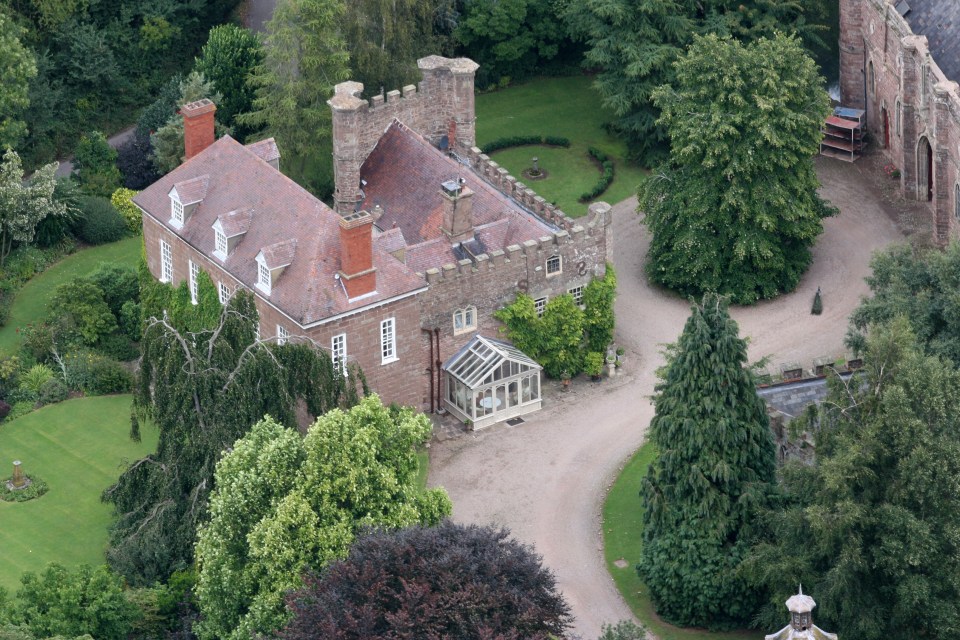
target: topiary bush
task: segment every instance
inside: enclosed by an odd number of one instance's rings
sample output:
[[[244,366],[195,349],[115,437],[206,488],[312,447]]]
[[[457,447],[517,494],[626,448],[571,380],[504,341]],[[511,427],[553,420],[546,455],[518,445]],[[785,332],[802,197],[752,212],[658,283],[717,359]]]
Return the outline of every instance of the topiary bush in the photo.
[[[106,198],[91,196],[80,199],[81,213],[75,229],[76,234],[85,242],[94,245],[104,244],[122,239],[128,234],[127,225],[124,219],[120,214]]]
[[[615,174],[614,163],[605,153],[591,146],[588,150],[589,155],[600,164],[602,171],[600,178],[589,191],[583,193],[579,198],[580,202],[586,202],[594,199],[603,194],[614,180]]]

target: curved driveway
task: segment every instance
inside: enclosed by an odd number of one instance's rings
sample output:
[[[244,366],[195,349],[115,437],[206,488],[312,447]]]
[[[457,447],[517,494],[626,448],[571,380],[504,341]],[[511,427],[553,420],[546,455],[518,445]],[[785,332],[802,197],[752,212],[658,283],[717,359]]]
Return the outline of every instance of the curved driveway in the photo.
[[[516,428],[503,425],[432,445],[429,485],[445,487],[453,500],[455,521],[507,526],[519,540],[532,543],[556,575],[576,617],[575,630],[588,640],[598,637],[602,623],[632,617],[604,567],[600,529],[600,508],[606,491],[621,466],[640,445],[654,410],[649,400],[655,383],[654,370],[662,362],[658,345],[676,340],[688,315],[688,304],[673,294],[651,287],[641,270],[649,241],[634,212],[636,201],[632,199],[614,206],[614,262],[618,271],[617,342],[628,350],[624,374],[598,385],[580,383],[568,394],[547,391],[544,409]],[[869,272],[869,256],[876,249],[903,238],[859,165],[817,160],[825,197],[841,208],[841,216],[825,221],[825,230],[814,250],[814,262],[795,292],[758,305],[732,311],[744,336],[749,336],[751,360],[770,354],[772,365],[795,360],[810,368],[814,357],[842,355],[848,314],[868,291],[863,279]],[[822,287],[824,314],[818,317],[808,313],[816,287]]]

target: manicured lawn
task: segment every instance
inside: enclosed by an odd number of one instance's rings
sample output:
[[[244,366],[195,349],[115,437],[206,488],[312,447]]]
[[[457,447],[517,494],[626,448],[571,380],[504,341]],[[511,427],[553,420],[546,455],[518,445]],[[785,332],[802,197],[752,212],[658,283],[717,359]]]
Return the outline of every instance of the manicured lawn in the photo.
[[[112,519],[112,507],[100,501],[101,492],[115,481],[127,464],[155,450],[158,437],[156,428],[141,428],[142,443],[129,440],[131,395],[118,395],[75,399],[39,409],[0,428],[0,478],[10,477],[13,459],[21,460],[26,475],[36,474],[48,484],[49,491],[41,498],[21,503],[0,502],[0,586],[12,592],[18,588],[20,575],[26,570],[39,571],[53,560],[72,567],[82,563],[103,564],[108,527]]]
[[[586,214],[588,205],[578,202],[579,195],[590,188],[600,176],[600,169],[587,157],[587,149],[593,145],[614,158],[616,177],[608,190],[598,198],[613,204],[636,194],[637,187],[646,175],[644,170],[625,161],[626,145],[603,129],[603,124],[612,118],[612,113],[600,107],[600,98],[591,86],[592,78],[581,76],[537,79],[496,92],[478,95],[476,101],[478,145],[503,137],[515,135],[555,135],[569,138],[572,146],[568,149],[537,146],[517,147],[495,152],[491,157],[544,198],[555,203],[570,216],[580,216]],[[546,180],[530,181],[522,178],[521,172],[530,166],[532,156],[538,156],[540,166],[551,174]]]
[[[113,243],[81,250],[65,258],[42,273],[28,281],[15,298],[6,325],[0,328],[0,355],[11,354],[17,350],[19,339],[16,328],[41,321],[46,315],[49,301],[57,287],[76,277],[91,273],[103,262],[136,267],[141,254],[142,242],[141,237],[132,237]]]
[[[679,628],[664,622],[657,617],[650,600],[648,590],[638,577],[635,566],[639,559],[642,547],[642,511],[639,493],[642,480],[646,474],[648,465],[657,456],[653,444],[647,443],[632,456],[609,491],[603,506],[603,528],[605,561],[619,591],[636,616],[661,640],[761,640],[764,634],[750,631],[722,633]],[[625,560],[628,566],[621,568],[614,564],[619,559]]]

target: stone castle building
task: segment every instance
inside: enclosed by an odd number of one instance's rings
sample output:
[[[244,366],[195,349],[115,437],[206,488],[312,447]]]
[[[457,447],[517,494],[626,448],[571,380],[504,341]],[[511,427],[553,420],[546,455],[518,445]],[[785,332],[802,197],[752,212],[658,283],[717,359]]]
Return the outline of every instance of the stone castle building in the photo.
[[[840,85],[842,105],[866,110],[866,124],[875,144],[901,173],[900,184],[904,197],[926,203],[932,218],[935,242],[943,244],[960,232],[960,90],[956,81],[960,79],[960,3],[955,0],[840,0]]]
[[[568,292],[578,299],[591,279],[603,276],[610,251],[608,204],[594,203],[586,219],[572,220],[484,155],[475,145],[474,61],[433,56],[419,60],[423,81],[365,101],[360,83],[342,82],[328,102],[333,112],[334,210],[279,172],[280,152],[272,139],[244,146],[228,136],[214,140],[214,106],[208,99],[183,106],[186,158],[183,164],[134,197],[142,213],[148,267],[157,279],[175,284],[187,280],[194,292],[200,269],[208,273],[225,301],[238,287],[253,292],[260,316],[260,338],[281,340],[308,339],[329,350],[336,364],[357,363],[382,399],[430,411],[443,406],[479,426],[539,407],[539,368],[510,355],[510,347],[495,340],[499,328],[492,312],[512,301],[518,291],[528,292],[541,310],[549,298]],[[499,357],[504,363],[465,395],[457,378],[441,371],[443,363],[466,350],[489,364]]]

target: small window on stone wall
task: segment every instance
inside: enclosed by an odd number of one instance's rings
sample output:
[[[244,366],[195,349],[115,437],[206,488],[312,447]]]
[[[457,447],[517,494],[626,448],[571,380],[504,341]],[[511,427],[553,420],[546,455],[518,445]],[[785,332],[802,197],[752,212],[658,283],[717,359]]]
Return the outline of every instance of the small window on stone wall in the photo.
[[[463,309],[458,309],[453,313],[454,329],[455,335],[475,330],[477,325],[476,314],[476,307],[469,306]]]
[[[547,297],[542,297],[534,300],[534,304],[536,313],[538,317],[542,317],[544,313],[547,302]]]
[[[584,286],[581,285],[568,289],[568,293],[572,296],[575,303],[579,306],[583,306],[583,296]]]
[[[546,264],[546,275],[548,276],[555,275],[561,273],[562,269],[562,264],[560,255],[553,255],[547,259]]]

